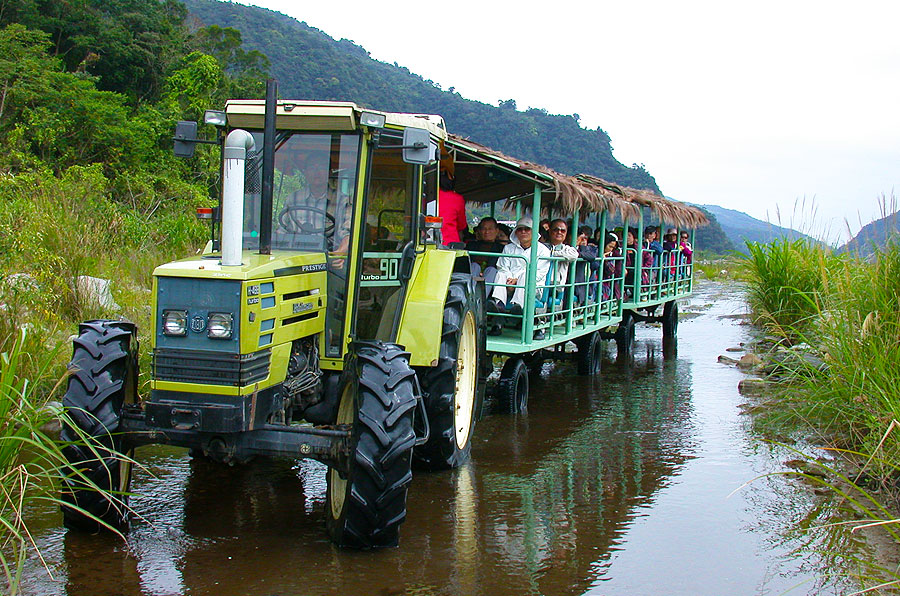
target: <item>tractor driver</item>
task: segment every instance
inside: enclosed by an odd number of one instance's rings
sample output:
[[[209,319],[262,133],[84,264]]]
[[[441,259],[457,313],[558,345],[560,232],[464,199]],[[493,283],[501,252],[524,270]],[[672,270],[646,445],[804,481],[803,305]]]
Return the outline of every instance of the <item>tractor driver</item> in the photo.
[[[340,191],[337,178],[331,174],[329,151],[317,151],[304,154],[293,152],[279,152],[282,175],[289,175],[296,170],[300,172],[300,188],[292,193],[285,200],[283,206],[277,215],[276,222],[280,231],[290,234],[323,234],[325,247],[328,252],[346,256],[349,247],[351,218],[351,208],[350,197]]]

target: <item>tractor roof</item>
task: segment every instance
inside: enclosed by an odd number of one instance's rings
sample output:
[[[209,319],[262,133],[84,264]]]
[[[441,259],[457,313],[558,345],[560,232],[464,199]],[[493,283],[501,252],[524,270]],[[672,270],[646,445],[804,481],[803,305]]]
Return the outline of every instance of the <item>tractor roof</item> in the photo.
[[[361,112],[366,112],[385,115],[385,126],[400,128],[414,127],[427,129],[433,136],[441,140],[445,139],[447,135],[443,119],[440,115],[396,113],[364,108],[352,102],[296,100],[278,100],[277,104],[276,129],[285,129],[336,131],[357,129]],[[262,129],[264,124],[265,100],[227,100],[225,109],[230,127]]]

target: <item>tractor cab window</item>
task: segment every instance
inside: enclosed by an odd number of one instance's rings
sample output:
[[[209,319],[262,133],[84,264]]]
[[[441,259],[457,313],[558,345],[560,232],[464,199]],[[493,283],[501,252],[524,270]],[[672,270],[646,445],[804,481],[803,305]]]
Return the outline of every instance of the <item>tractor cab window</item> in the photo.
[[[402,158],[402,133],[395,137],[388,131],[383,131],[370,165],[369,186],[366,196],[365,227],[363,235],[363,250],[357,316],[357,338],[388,340],[400,297],[399,267],[403,248],[412,240],[415,229],[414,207],[417,205],[420,167],[405,163]]]
[[[353,134],[294,133],[281,131],[276,138],[273,189],[272,249],[323,252],[334,258],[346,258],[348,254],[352,216],[352,202],[355,191],[358,159],[359,137]],[[247,184],[244,212],[244,245],[251,249],[258,248],[260,184],[262,133],[253,133],[259,150],[248,162]]]

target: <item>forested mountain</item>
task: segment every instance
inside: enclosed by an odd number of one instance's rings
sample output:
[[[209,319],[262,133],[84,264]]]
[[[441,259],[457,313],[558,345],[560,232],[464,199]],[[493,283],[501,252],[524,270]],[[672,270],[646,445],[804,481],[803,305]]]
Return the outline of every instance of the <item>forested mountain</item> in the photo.
[[[724,231],[717,218],[710,210],[704,207],[700,207],[709,221],[709,225],[703,227],[696,230],[695,239],[695,249],[709,252],[720,255],[728,253],[736,248],[733,242]]]
[[[737,250],[747,254],[746,242],[754,242],[767,243],[777,238],[786,238],[790,239],[805,238],[813,242],[818,242],[807,235],[792,229],[779,226],[756,219],[743,212],[714,205],[695,205],[715,216],[722,229]]]
[[[878,249],[884,247],[888,242],[900,240],[900,223],[898,219],[900,212],[896,212],[872,222],[863,227],[855,237],[839,249],[839,252],[851,252],[866,256],[870,255]]]
[[[449,130],[518,158],[543,164],[566,174],[589,173],[623,185],[659,191],[654,178],[641,166],[626,167],[613,158],[609,135],[601,129],[587,130],[580,127],[576,115],[552,115],[541,109],[518,110],[512,99],[495,106],[465,99],[451,89],[443,91],[439,85],[402,67],[373,60],[365,49],[346,39],[336,41],[325,33],[291,17],[266,9],[210,0],[186,0],[186,4],[197,26],[216,25],[240,30],[244,45],[265,54],[271,62],[271,72],[279,80],[280,96],[285,98],[352,101],[372,108],[393,111],[441,114],[445,118]]]

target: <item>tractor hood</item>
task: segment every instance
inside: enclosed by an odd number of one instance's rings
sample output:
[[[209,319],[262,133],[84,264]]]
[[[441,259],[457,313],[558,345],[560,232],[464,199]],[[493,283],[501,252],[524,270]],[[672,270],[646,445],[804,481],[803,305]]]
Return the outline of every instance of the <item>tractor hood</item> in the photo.
[[[164,264],[155,269],[153,275],[157,277],[181,277],[238,280],[242,281],[326,271],[326,258],[324,253],[301,253],[286,251],[275,251],[270,255],[263,255],[250,251],[243,251],[241,266],[221,266],[219,255],[207,255],[189,258]]]

